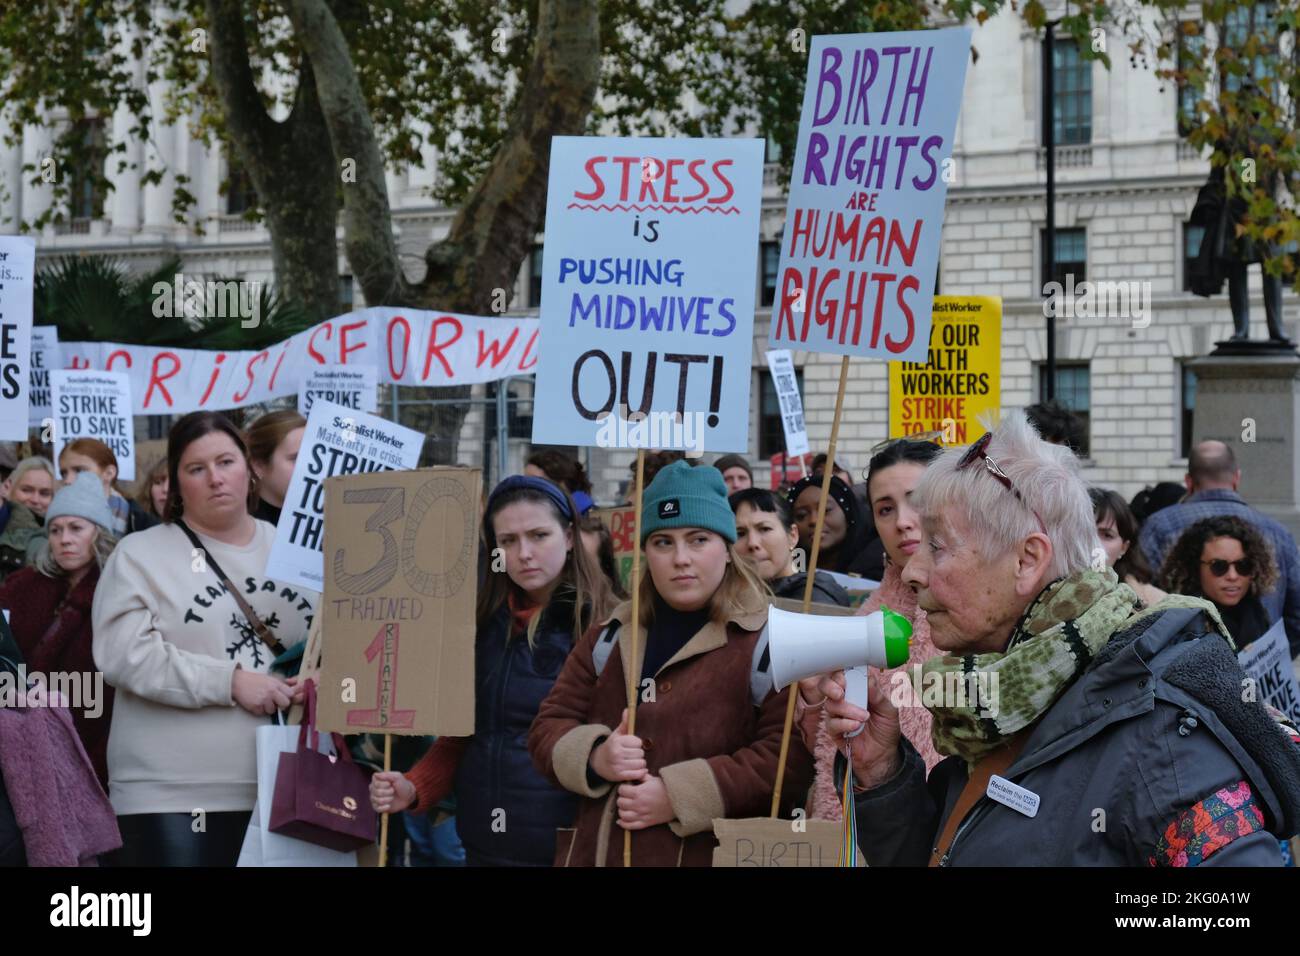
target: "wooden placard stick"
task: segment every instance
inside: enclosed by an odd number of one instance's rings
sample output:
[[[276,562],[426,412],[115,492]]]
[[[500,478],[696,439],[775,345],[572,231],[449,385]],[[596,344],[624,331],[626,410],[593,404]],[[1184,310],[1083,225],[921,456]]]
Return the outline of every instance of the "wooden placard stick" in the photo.
[[[841,363],[838,388],[828,448],[828,457],[825,465],[805,584],[802,607],[805,614],[810,611],[816,567],[820,549],[820,541],[834,465],[838,432],[846,387],[850,356],[844,355]],[[770,816],[774,818],[778,817],[785,768],[791,736],[798,686],[794,683],[790,688],[780,749]]]
[[[378,867],[386,867],[389,820],[390,813],[384,812],[381,816]],[[392,734],[384,733],[384,772],[391,772],[392,742]]]
[[[639,447],[637,453],[634,492],[633,565],[629,584],[631,592],[631,669],[627,675],[628,695],[628,735],[635,735],[637,693],[639,685],[639,675],[636,671],[639,659],[638,649],[639,637],[639,594],[641,549],[639,533],[642,521],[645,450]],[[631,831],[624,829],[624,867],[631,867]]]

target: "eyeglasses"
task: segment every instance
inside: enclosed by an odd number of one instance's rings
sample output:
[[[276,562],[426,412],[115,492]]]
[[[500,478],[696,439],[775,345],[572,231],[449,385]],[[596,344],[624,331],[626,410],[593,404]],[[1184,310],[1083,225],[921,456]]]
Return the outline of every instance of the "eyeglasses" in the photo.
[[[1247,557],[1234,561],[1228,561],[1223,559],[1203,560],[1201,564],[1209,566],[1211,574],[1217,578],[1225,576],[1230,566],[1234,568],[1238,574],[1244,577],[1252,577],[1256,568],[1254,558]]]
[[[1043,533],[1047,534],[1045,525],[1036,510],[1032,508],[995,460],[987,455],[986,450],[992,438],[992,432],[987,432],[971,446],[956,465],[956,471],[962,471],[976,461],[982,459],[988,472],[1007,488],[1035,517]]]

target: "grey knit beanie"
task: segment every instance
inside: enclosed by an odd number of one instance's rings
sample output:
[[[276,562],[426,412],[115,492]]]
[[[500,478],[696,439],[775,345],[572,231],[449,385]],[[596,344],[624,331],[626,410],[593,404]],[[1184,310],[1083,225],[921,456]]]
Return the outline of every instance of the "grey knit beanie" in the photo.
[[[45,516],[46,527],[56,518],[64,516],[76,516],[91,521],[108,533],[112,533],[113,518],[100,478],[92,472],[81,472],[72,483],[59,489],[55,494]]]

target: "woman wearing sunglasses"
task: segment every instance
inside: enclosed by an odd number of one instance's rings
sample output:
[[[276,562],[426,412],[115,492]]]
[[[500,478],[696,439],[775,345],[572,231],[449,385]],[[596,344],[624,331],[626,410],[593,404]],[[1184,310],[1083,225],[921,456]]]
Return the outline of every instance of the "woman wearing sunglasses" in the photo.
[[[1235,516],[1220,515],[1200,521],[1190,526],[1177,541],[1161,568],[1161,585],[1171,592],[1204,598],[1214,603],[1239,649],[1243,649],[1266,632],[1273,623],[1259,597],[1273,588],[1277,578],[1277,568],[1268,545],[1260,532],[1247,522]]]

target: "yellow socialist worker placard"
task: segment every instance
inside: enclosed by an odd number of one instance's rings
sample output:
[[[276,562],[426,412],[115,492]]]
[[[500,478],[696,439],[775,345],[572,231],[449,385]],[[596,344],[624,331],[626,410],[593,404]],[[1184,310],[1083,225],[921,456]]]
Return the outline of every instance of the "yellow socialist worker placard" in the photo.
[[[986,429],[977,420],[984,411],[1000,407],[1000,365],[1002,306],[1000,297],[968,296],[935,296],[933,310],[934,318],[926,363],[889,362],[890,413],[889,418],[889,437],[943,432],[937,440],[946,445],[966,445],[978,439]]]

